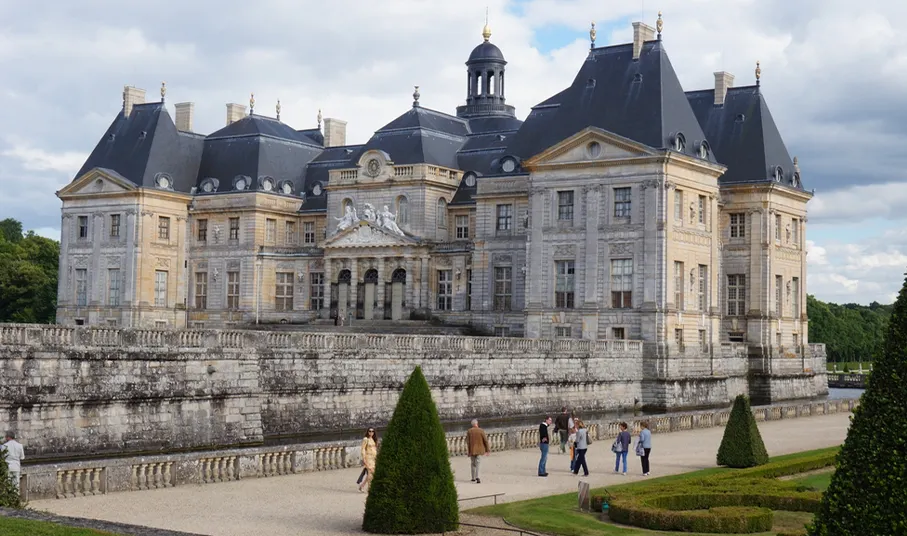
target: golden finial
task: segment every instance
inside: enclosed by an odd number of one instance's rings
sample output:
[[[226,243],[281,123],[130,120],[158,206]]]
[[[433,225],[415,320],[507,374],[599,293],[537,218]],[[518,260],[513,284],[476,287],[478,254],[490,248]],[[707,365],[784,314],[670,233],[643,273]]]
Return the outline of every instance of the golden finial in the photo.
[[[663,20],[662,13],[660,10],[658,13],[658,18],[656,23],[656,27],[658,35],[658,39],[660,40],[663,29],[664,24]]]
[[[276,106],[276,118],[279,122],[280,119],[280,117],[281,107],[280,100],[278,98]]]
[[[596,31],[595,27],[595,23],[594,20],[591,24],[591,28],[589,32],[589,33],[591,44],[590,48],[595,48]]]
[[[321,128],[322,120],[323,118],[321,109],[318,110],[317,119],[317,124],[319,131]]]
[[[488,21],[488,9],[486,6],[486,14],[485,25],[483,29],[482,34],[483,37],[485,42],[488,42],[491,36],[491,30]]]
[[[165,100],[166,92],[166,82],[162,81],[160,90],[161,100],[162,104]]]
[[[761,67],[760,61],[757,61],[756,64],[755,75],[757,83],[757,86],[760,85],[761,75],[762,72]]]
[[[249,100],[250,106],[250,114],[251,116],[254,112],[254,103],[255,105],[254,93],[251,93],[250,96],[250,102]]]

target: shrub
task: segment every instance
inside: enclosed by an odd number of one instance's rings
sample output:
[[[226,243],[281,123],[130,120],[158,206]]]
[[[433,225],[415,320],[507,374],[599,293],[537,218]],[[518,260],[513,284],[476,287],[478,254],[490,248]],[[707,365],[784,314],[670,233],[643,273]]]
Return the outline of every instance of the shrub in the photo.
[[[846,363],[845,363],[842,370],[844,374],[845,373],[849,373],[851,372],[848,364]]]
[[[807,529],[810,536],[824,536],[903,533],[907,527],[907,409],[907,391],[904,387],[907,376],[907,279],[904,284],[893,307],[881,356],[875,360],[872,374],[868,378],[867,388],[854,412],[848,434],[838,458],[837,467],[814,521]]]
[[[14,508],[18,508],[22,507],[19,491],[13,484],[10,478],[8,467],[6,460],[7,451],[0,451],[0,507]]]
[[[767,508],[731,506],[718,506],[707,509],[677,511],[649,506],[644,504],[615,500],[609,510],[609,519],[614,522],[654,530],[708,533],[756,533],[771,530],[773,519],[773,512]]]
[[[751,411],[748,399],[742,395],[738,395],[735,400],[717,455],[717,464],[735,468],[746,468],[766,464],[768,460],[768,456],[754,417]]]
[[[374,533],[393,534],[437,533],[456,530],[458,526],[458,511],[457,494],[450,465],[445,435],[427,383],[420,369],[417,366],[405,384],[386,432],[376,462],[376,469],[365,508],[363,530]]]

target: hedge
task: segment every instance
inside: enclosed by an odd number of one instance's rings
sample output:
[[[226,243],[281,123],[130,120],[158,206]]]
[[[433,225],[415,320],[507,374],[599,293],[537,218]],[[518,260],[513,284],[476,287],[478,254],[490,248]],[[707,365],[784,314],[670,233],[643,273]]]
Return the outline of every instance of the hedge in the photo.
[[[676,511],[638,505],[617,500],[609,508],[609,519],[614,522],[654,530],[676,531],[706,533],[753,533],[770,531],[773,523],[773,513],[769,508],[747,507],[714,507],[707,510],[698,510]]]

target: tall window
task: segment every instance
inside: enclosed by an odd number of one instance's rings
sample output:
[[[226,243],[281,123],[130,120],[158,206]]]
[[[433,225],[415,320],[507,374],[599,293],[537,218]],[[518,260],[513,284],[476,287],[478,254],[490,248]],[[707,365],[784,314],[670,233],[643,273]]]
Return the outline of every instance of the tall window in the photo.
[[[467,215],[457,215],[455,218],[456,234],[456,239],[462,239],[469,238],[469,219]]]
[[[227,274],[227,309],[231,310],[235,310],[239,309],[240,287],[240,271],[229,271]]]
[[[77,222],[78,230],[78,239],[88,239],[88,216],[78,216]]]
[[[708,347],[708,335],[706,330],[699,330],[699,340],[700,348],[705,349]]]
[[[783,276],[779,275],[776,275],[775,280],[775,310],[779,318],[783,316],[782,314],[783,308]]]
[[[398,224],[408,224],[409,220],[408,199],[404,196],[399,196],[397,199],[397,203],[396,210],[397,208],[396,220]]]
[[[438,288],[437,286],[438,310],[444,311],[452,309],[452,285],[451,270],[438,270],[437,275]]]
[[[745,214],[741,213],[732,213],[730,216],[730,238],[745,238]]]
[[[746,282],[745,275],[741,274],[729,274],[727,277],[727,312],[728,316],[745,316],[745,302]]]
[[[574,191],[557,191],[558,205],[558,221],[573,221],[574,217]]]
[[[168,291],[168,271],[157,270],[155,273],[155,307],[166,307],[168,301],[167,297]]]
[[[292,221],[285,221],[285,245],[295,245],[297,241],[296,228],[296,223]]]
[[[679,261],[674,261],[674,286],[675,294],[674,298],[675,304],[678,310],[684,310],[684,297],[685,293],[684,282],[684,263]]]
[[[160,216],[158,220],[159,225],[158,228],[158,238],[161,240],[169,240],[170,236],[170,218],[168,217]]]
[[[709,300],[708,291],[708,266],[704,265],[698,265],[698,300],[699,310],[704,313],[708,311]]]
[[[626,335],[625,328],[621,327],[616,327],[611,329],[612,336],[611,338],[615,340],[622,340],[626,339]]]
[[[198,219],[197,222],[197,242],[207,242],[208,219]]]
[[[680,351],[683,351],[684,347],[683,333],[683,329],[677,328],[679,329],[675,329],[675,343],[677,347]]]
[[[318,311],[324,308],[324,274],[320,272],[314,272],[309,275],[310,283],[310,309],[314,311]]]
[[[112,214],[110,217],[110,238],[118,238],[120,235],[120,214]]]
[[[698,214],[699,224],[706,224],[707,218],[707,210],[706,197],[701,194],[698,198],[698,206],[699,210]]]
[[[207,309],[208,280],[208,272],[195,272],[195,307],[198,309]]]
[[[781,240],[781,230],[782,226],[781,219],[781,215],[776,215],[775,218],[775,240],[780,242]]]
[[[447,204],[445,199],[442,198],[437,201],[437,224],[439,228],[447,228]]]
[[[674,196],[674,219],[675,223],[683,223],[683,190],[676,190]]]
[[[799,278],[793,277],[791,283],[791,291],[792,315],[795,319],[799,319],[801,315],[800,304],[800,296],[799,292],[800,288],[799,282]]]
[[[795,218],[792,221],[792,244],[799,244],[800,240],[800,220]]]
[[[237,216],[229,219],[229,240],[238,241],[239,239],[240,224],[240,220]]]
[[[622,188],[614,188],[614,217],[621,218],[629,218],[631,214],[631,188],[627,187]]]
[[[290,272],[276,272],[276,279],[275,308],[278,311],[293,311],[293,278],[294,274]]]
[[[304,244],[314,244],[316,240],[315,237],[315,222],[303,222],[303,240]]]
[[[276,237],[276,219],[266,219],[266,236],[265,238],[266,242],[273,243]]]
[[[120,305],[120,269],[108,269],[108,305],[112,307],[116,307]]]
[[[555,261],[556,276],[555,289],[555,308],[570,309],[575,308],[575,262],[572,260]]]
[[[472,310],[472,269],[466,269],[466,310]]]
[[[82,307],[87,306],[87,292],[88,286],[87,269],[75,269],[75,283],[76,305]]]
[[[632,308],[632,303],[633,259],[611,259],[611,286],[612,308]]]
[[[512,229],[513,204],[500,204],[496,206],[497,218],[496,229],[500,231],[508,231]]]
[[[494,310],[499,311],[510,311],[512,306],[512,267],[507,266],[503,267],[494,267]]]

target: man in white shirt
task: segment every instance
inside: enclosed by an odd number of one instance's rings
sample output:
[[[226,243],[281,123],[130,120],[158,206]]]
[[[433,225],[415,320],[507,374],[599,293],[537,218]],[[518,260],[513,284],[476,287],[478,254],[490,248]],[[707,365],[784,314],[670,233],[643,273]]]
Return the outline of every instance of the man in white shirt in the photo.
[[[7,431],[5,435],[5,442],[0,448],[0,452],[5,452],[6,456],[6,462],[8,466],[10,479],[18,490],[21,471],[21,461],[25,459],[23,446],[15,440],[15,434],[11,431]]]

